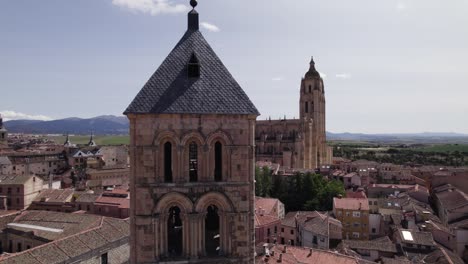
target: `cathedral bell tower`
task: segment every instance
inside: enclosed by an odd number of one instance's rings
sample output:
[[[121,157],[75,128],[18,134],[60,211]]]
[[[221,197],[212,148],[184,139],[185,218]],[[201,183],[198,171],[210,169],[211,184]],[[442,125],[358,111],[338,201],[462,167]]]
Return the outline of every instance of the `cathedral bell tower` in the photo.
[[[0,144],[6,143],[4,144],[6,144],[8,136],[8,132],[6,128],[4,127],[3,122],[3,118],[1,114],[0,115]]]
[[[303,123],[304,135],[304,168],[311,169],[318,168],[326,159],[327,153],[325,129],[325,102],[324,85],[323,80],[315,67],[315,63],[313,57],[310,62],[310,67],[301,81],[300,96],[300,118]]]
[[[198,2],[191,0],[192,9],[188,14],[188,30],[124,112],[130,120],[130,148],[131,166],[130,189],[131,196],[130,213],[130,263],[254,263],[255,246],[254,227],[254,152],[255,122],[259,113],[248,97],[212,49],[199,30],[199,15],[195,9]]]

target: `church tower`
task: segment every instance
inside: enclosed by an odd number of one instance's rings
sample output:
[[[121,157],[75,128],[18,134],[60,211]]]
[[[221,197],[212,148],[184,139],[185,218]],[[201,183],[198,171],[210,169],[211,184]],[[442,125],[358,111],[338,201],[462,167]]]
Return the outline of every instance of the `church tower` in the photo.
[[[304,168],[311,169],[319,168],[321,164],[329,163],[329,149],[326,144],[325,117],[325,96],[323,80],[315,67],[315,63],[312,56],[309,68],[301,82],[300,97],[300,118],[303,123],[304,137]]]
[[[3,122],[3,118],[0,113],[0,144],[7,144],[8,132],[6,128],[4,127]]]
[[[92,132],[90,136],[89,142],[88,142],[87,146],[92,147],[96,147],[97,145],[94,140],[94,132]]]
[[[131,250],[130,263],[168,263],[180,261],[194,263],[254,263],[254,133],[256,119],[259,113],[251,101],[214,52],[199,30],[199,16],[195,8],[197,1],[191,0],[192,9],[188,14],[188,30],[124,112],[130,120],[130,140],[131,174],[130,182],[131,202],[130,209],[131,235],[130,240]]]

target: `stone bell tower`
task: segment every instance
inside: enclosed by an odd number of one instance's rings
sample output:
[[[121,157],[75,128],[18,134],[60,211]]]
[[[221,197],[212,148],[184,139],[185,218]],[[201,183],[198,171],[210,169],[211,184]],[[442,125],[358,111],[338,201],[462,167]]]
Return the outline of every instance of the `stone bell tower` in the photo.
[[[304,131],[304,168],[310,169],[314,169],[329,161],[329,151],[326,142],[325,119],[325,96],[323,80],[315,67],[315,63],[312,56],[309,69],[301,81],[300,96],[300,118],[303,123]]]
[[[251,101],[214,52],[199,30],[199,16],[195,8],[198,2],[191,0],[192,9],[188,14],[188,30],[124,112],[130,120],[130,137],[131,177],[130,181],[131,201],[130,209],[131,213],[131,263],[254,263],[254,133],[256,119],[259,113]]]
[[[6,128],[4,127],[3,122],[3,118],[1,114],[0,115],[0,144],[7,144],[8,132]]]

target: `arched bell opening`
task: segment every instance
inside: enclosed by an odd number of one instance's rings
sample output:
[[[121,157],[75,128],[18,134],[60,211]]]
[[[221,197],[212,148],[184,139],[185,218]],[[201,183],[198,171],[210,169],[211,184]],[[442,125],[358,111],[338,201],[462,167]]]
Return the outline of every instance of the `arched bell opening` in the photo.
[[[221,240],[220,233],[220,218],[218,212],[218,207],[212,205],[207,208],[207,212],[205,220],[205,251],[207,256],[216,256],[220,255],[220,238]]]
[[[174,257],[182,256],[183,252],[183,225],[181,217],[181,211],[179,207],[171,207],[169,211],[169,216],[167,225],[168,245],[168,250],[169,256]]]

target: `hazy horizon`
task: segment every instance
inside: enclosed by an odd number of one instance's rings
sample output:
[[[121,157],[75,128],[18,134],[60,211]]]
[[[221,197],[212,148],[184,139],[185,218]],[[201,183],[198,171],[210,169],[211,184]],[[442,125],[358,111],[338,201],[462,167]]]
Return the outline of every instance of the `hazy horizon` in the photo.
[[[468,2],[461,0],[446,2],[434,0],[391,0],[377,1],[367,0],[345,1],[341,0],[319,1],[304,0],[290,1],[228,1],[202,0],[196,8],[200,14],[201,30],[207,40],[262,114],[258,120],[298,117],[299,88],[301,78],[307,70],[310,56],[314,56],[317,68],[324,78],[327,106],[327,131],[374,134],[438,132],[443,131],[468,134],[468,103],[468,26]],[[133,0],[35,1],[20,0],[2,2],[0,10],[0,31],[5,39],[0,48],[0,70],[2,104],[0,110],[8,119],[31,118],[46,120],[73,117],[92,117],[104,114],[120,115],[179,40],[185,31],[189,0]]]

